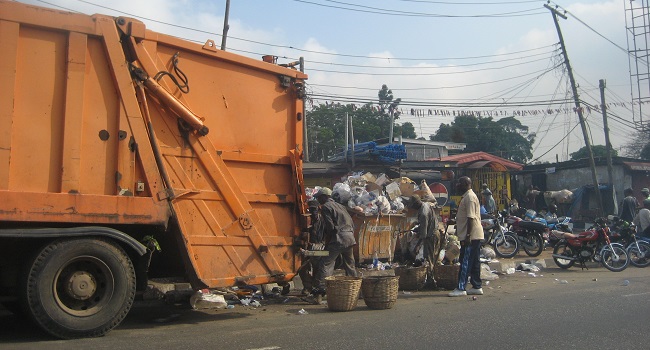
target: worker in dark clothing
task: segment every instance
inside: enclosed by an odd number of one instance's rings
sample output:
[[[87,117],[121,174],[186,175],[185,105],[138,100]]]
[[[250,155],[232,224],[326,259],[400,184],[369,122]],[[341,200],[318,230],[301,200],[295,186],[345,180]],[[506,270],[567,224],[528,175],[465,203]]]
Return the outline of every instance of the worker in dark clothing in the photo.
[[[636,210],[639,205],[637,199],[633,195],[633,188],[628,188],[624,190],[625,197],[623,200],[620,208],[619,215],[620,219],[631,223],[636,215]]]
[[[312,199],[308,204],[308,209],[310,213],[311,224],[303,239],[306,243],[305,249],[309,250],[323,250],[324,247],[323,232],[322,228],[323,224],[318,201]],[[298,272],[303,285],[302,295],[311,293],[314,284],[313,283],[317,273],[318,263],[321,257],[315,256],[305,257],[301,266]]]
[[[417,232],[418,238],[423,246],[423,255],[427,265],[427,287],[436,287],[436,282],[434,276],[434,268],[440,248],[440,235],[437,229],[437,222],[431,203],[423,203],[419,195],[412,195],[410,202],[412,208],[418,210],[417,219],[418,217],[418,225]]]
[[[319,262],[313,294],[316,296],[321,296],[325,294],[325,278],[329,276],[333,275],[336,259],[341,255],[343,262],[343,266],[348,276],[357,277],[357,272],[355,268],[355,261],[353,253],[353,247],[356,243],[353,231],[354,225],[350,215],[345,207],[331,199],[332,191],[328,188],[324,187],[315,194],[315,197],[321,205],[321,210],[325,248],[329,253],[329,255],[321,258]]]

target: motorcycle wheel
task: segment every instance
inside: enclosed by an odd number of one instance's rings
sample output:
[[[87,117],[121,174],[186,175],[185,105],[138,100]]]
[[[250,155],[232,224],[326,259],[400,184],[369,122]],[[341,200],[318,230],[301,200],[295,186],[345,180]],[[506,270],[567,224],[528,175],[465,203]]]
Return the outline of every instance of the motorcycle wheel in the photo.
[[[537,234],[529,234],[531,235],[524,236],[520,238],[522,247],[528,256],[534,257],[539,256],[542,252],[544,248],[544,241],[541,235]]]
[[[630,262],[633,266],[640,267],[645,267],[650,266],[650,243],[643,241],[638,241],[638,249],[634,241],[628,246],[627,251]]]
[[[568,257],[572,258],[574,255],[573,251],[566,241],[562,240],[555,245],[553,252],[553,256],[554,255],[553,259],[557,266],[563,269],[567,269],[571,267],[575,264],[575,260],[564,259],[555,257],[555,255],[559,255]]]
[[[600,251],[601,262],[607,269],[614,272],[618,272],[622,271],[628,267],[630,261],[627,253],[623,246],[619,244],[613,244],[610,246],[606,246]]]
[[[519,243],[515,235],[509,232],[505,232],[502,237],[498,237],[495,239],[493,244],[495,252],[499,257],[505,258],[509,258],[513,257],[518,253],[519,249]]]

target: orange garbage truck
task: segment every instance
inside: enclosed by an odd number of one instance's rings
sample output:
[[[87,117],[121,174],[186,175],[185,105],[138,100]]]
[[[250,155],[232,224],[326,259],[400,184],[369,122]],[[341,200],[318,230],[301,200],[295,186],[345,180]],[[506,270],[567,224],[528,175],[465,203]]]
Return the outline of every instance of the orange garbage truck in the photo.
[[[283,66],[219,50],[214,41],[196,43],[148,30],[142,22],[131,18],[72,13],[0,0],[0,241],[0,303],[24,313],[47,332],[59,338],[102,336],[118,325],[130,310],[137,292],[146,288],[148,278],[182,276],[196,289],[267,283],[288,284],[302,262],[296,242],[306,224],[305,194],[302,176],[303,109],[306,75],[298,70],[296,61]]]

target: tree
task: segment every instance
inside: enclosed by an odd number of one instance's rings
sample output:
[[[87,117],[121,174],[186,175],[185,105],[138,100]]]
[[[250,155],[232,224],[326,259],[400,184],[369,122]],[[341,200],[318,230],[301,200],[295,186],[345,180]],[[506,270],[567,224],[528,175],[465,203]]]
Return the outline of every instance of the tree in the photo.
[[[393,92],[385,85],[378,91],[378,100],[377,104],[368,103],[360,107],[353,104],[343,105],[339,103],[329,103],[316,105],[308,112],[307,121],[309,148],[309,158],[313,161],[326,161],[328,157],[342,150],[347,143],[345,139],[345,114],[347,113],[352,119],[354,131],[354,138],[360,142],[365,142],[388,138],[392,113],[395,120],[399,118],[398,106],[402,99],[394,99]],[[401,125],[394,125],[394,134],[410,138],[416,137],[414,125],[407,122]]]
[[[594,145],[590,148],[592,148],[593,158],[603,157],[607,157],[607,149],[605,145]],[[570,154],[571,160],[576,160],[589,157],[586,145],[577,151]],[[618,152],[612,148],[612,156],[618,156]]]
[[[640,158],[646,160],[650,160],[650,142],[643,147],[640,154]]]
[[[430,139],[434,141],[444,141],[449,142],[466,143],[466,152],[471,152],[484,151],[516,162],[525,163],[528,159],[532,158],[532,147],[535,137],[534,133],[529,134],[527,126],[523,125],[520,121],[513,117],[504,118],[494,121],[492,117],[478,117],[466,115],[461,115],[456,117],[451,124],[441,124],[435,135],[430,135]]]
[[[394,130],[395,135],[401,135],[403,139],[404,138],[414,139],[418,138],[415,132],[415,128],[411,122],[406,122],[401,125],[395,125]]]
[[[631,136],[628,143],[623,146],[622,152],[624,156],[634,158],[650,159],[650,157],[646,158],[642,154],[644,149],[650,144],[650,133],[646,130],[636,130]],[[645,153],[649,155],[649,153]]]

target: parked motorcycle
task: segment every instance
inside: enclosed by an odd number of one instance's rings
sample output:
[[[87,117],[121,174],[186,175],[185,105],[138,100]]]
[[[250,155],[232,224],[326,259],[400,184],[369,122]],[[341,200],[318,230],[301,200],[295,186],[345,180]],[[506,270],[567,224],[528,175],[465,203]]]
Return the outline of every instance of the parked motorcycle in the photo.
[[[546,237],[547,242],[549,246],[554,247],[557,243],[563,237],[563,233],[567,232],[570,233],[572,232],[568,224],[571,223],[571,217],[558,217],[560,218],[546,219],[541,219],[539,222],[546,223],[548,230],[548,234]]]
[[[542,252],[544,248],[544,235],[547,230],[546,224],[541,222],[526,220],[514,215],[508,215],[505,219],[505,223],[507,224],[509,229],[508,233],[515,235],[519,241],[526,254],[532,257],[539,256]],[[530,216],[531,209],[527,212]]]
[[[578,234],[564,233],[563,238],[555,245],[552,256],[557,266],[564,269],[572,267],[576,262],[580,263],[582,269],[586,268],[585,262],[590,261],[595,261],[599,262],[606,268],[611,271],[618,272],[623,271],[629,265],[629,258],[625,247],[619,243],[612,243],[609,236],[610,231],[605,218],[598,218],[594,226],[584,232]]]
[[[638,267],[645,267],[650,266],[650,239],[643,237],[637,237],[636,232],[636,225],[623,220],[616,216],[609,216],[608,218],[612,224],[610,227],[613,233],[612,241],[620,240],[620,243],[625,246],[631,265]]]
[[[519,250],[519,242],[516,236],[512,232],[507,232],[506,228],[502,225],[500,220],[501,216],[500,212],[496,217],[489,215],[482,215],[481,224],[483,228],[485,237],[482,243],[483,246],[487,244],[492,245],[497,256],[504,258],[510,258],[515,256]]]

